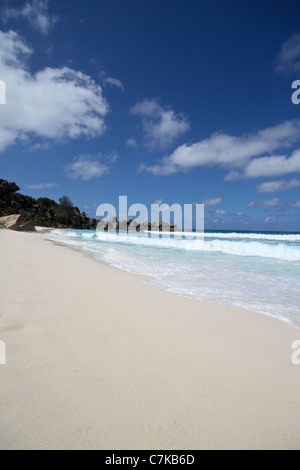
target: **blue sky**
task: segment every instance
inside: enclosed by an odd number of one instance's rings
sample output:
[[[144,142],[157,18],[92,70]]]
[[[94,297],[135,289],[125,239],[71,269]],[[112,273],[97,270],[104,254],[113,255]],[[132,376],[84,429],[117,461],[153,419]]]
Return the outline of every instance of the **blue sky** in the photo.
[[[297,1],[187,1],[167,0],[137,1],[53,0],[1,1],[0,29],[0,79],[6,82],[6,105],[0,105],[0,177],[17,182],[22,192],[34,197],[46,196],[57,200],[63,194],[68,194],[79,208],[94,217],[96,206],[103,203],[117,204],[119,195],[127,195],[130,203],[206,203],[206,229],[264,230],[300,231],[300,106],[292,103],[292,83],[300,78],[300,30]]]

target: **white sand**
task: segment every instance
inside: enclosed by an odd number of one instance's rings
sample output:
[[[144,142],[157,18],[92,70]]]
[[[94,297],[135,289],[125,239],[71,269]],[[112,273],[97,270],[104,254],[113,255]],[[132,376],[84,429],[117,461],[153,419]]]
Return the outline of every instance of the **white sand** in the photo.
[[[182,450],[186,449],[261,448],[300,449],[300,367],[291,364],[292,342],[300,338],[300,331],[282,322],[260,314],[187,299],[142,282],[143,278],[113,269],[72,250],[41,239],[39,235],[9,232],[3,229],[0,233],[1,278],[0,289],[0,339],[7,345],[7,364],[0,367],[0,449],[167,449]]]

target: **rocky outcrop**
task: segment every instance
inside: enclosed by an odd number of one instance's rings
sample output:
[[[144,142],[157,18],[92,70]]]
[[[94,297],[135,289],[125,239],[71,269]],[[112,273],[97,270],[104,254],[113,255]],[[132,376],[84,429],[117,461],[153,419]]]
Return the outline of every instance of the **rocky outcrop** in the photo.
[[[115,231],[119,230],[119,224],[116,217],[112,217],[108,222],[107,230],[110,231]]]
[[[9,182],[5,180],[0,179],[0,199],[1,197],[2,196],[10,193],[14,193],[20,190],[20,188],[13,182]]]
[[[113,217],[107,221],[102,221],[104,220],[99,221],[97,225],[97,230],[100,231],[119,231],[119,225],[120,225],[116,217]],[[123,227],[126,223],[126,229],[124,230],[127,230],[127,224],[126,222],[122,224]]]
[[[148,231],[153,231],[178,232],[182,232],[176,225],[170,225],[161,221],[152,224],[152,225],[148,222],[144,222],[140,224],[133,220],[127,221],[123,221],[119,222],[115,217],[106,222],[102,220],[98,222],[97,227],[97,231],[135,231],[139,232]]]
[[[149,224],[150,226],[149,230],[153,231],[168,232],[179,232],[183,231],[179,229],[177,225],[169,225],[169,224],[162,221],[158,221],[160,222],[156,222],[152,223],[152,225]]]
[[[119,223],[119,231],[127,231],[128,229],[128,222],[126,221],[122,221],[120,222]]]
[[[137,231],[138,225],[136,221],[132,220],[131,219],[128,223],[128,231]]]
[[[0,222],[3,224],[5,228],[13,231],[32,232],[33,232],[37,231],[36,230],[35,226],[32,220],[22,225],[22,215],[18,214],[17,214],[9,216],[3,217],[0,218]]]
[[[81,213],[77,206],[71,209],[67,217],[60,216],[59,206],[56,202],[46,198],[35,199],[18,193],[20,189],[16,183],[0,179],[0,216],[22,216],[25,224],[25,230],[33,230],[33,225],[37,225],[52,228],[90,229],[95,230],[97,226],[98,220],[87,217],[85,213]],[[27,226],[27,222],[32,222],[33,224]]]
[[[19,230],[22,232],[36,232],[36,229],[34,224],[33,221],[30,221],[21,226]]]
[[[140,232],[144,231],[148,231],[151,230],[151,224],[147,222],[143,222],[145,223],[141,223],[139,226],[139,230]]]
[[[22,216],[18,214],[17,214],[15,215],[14,215],[3,217],[0,218],[0,222],[4,224],[5,228],[15,231],[19,231],[21,226],[22,220]]]
[[[16,183],[0,179],[0,217],[3,216],[11,217],[9,223],[12,230],[35,231],[34,226],[39,226],[51,228],[73,229],[84,230],[115,231],[138,231],[136,232],[150,231],[181,232],[176,225],[170,225],[161,221],[152,224],[145,222],[139,224],[133,220],[128,221],[124,220],[119,222],[115,216],[108,221],[100,221],[96,219],[89,218],[85,213],[81,213],[78,207],[68,207],[68,211],[63,211],[61,206],[54,201],[47,198],[39,198],[38,200],[18,193],[20,189]]]

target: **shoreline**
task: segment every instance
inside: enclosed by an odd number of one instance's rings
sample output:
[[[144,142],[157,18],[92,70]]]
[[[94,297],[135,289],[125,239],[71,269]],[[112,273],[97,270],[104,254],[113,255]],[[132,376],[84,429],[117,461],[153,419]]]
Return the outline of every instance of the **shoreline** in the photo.
[[[87,256],[33,235],[2,230],[0,234],[1,274],[0,339],[7,344],[7,365],[0,367],[1,388],[0,395],[0,449],[165,449],[250,449],[295,449],[300,447],[299,425],[300,421],[300,368],[291,364],[291,344],[300,337],[297,328],[270,316],[236,307],[228,307],[180,296],[152,283],[140,282],[148,277],[122,271],[103,262],[91,262]]]
[[[120,271],[142,277],[145,283],[150,283],[153,285],[158,287],[164,291],[177,295],[184,298],[191,299],[201,302],[216,305],[222,307],[236,308],[244,310],[269,317],[292,327],[300,332],[300,327],[294,324],[286,318],[282,317],[278,317],[270,313],[257,310],[253,310],[247,307],[227,304],[212,300],[203,300],[176,292],[171,289],[172,288],[168,289],[155,282],[150,282],[158,279],[156,277],[139,273],[135,273],[129,270],[126,270],[113,265],[100,258],[96,258],[86,250],[82,248],[67,244],[62,241],[57,241],[49,239],[44,236],[44,239],[57,245],[65,247],[72,250],[72,251],[79,252],[91,259],[104,265]],[[50,232],[56,230],[62,230],[60,229],[49,229],[41,227],[36,227],[39,235],[43,235],[43,233]]]

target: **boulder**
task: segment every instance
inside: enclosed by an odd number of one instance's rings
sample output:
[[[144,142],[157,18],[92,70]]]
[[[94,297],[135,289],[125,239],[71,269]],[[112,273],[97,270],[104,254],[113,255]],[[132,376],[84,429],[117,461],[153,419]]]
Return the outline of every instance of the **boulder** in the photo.
[[[22,232],[36,232],[36,229],[34,224],[33,221],[30,221],[21,226],[19,230]]]
[[[137,223],[135,220],[133,220],[129,222],[128,227],[128,231],[137,231],[138,224]]]
[[[0,179],[0,216],[12,213],[25,216],[27,220],[29,219],[34,220],[36,224],[40,225],[44,224],[48,227],[62,228],[87,229],[95,229],[98,223],[98,219],[90,219],[85,213],[81,214],[78,207],[73,208],[68,218],[59,217],[58,205],[46,198],[42,198],[38,201],[31,197],[17,193],[20,189],[16,183]],[[20,223],[14,224],[14,219],[8,221],[13,230],[19,230]],[[110,229],[115,230],[118,226],[118,222],[114,219],[110,224]],[[28,229],[33,230],[32,224]]]
[[[179,227],[175,224],[176,225],[171,225],[170,231],[173,232],[182,232],[182,230],[178,228]]]
[[[128,224],[126,220],[122,220],[124,221],[119,222],[119,231],[127,231],[127,228]]]
[[[111,217],[113,218],[109,219],[108,224],[108,231],[117,231],[119,226],[119,224],[116,217]]]
[[[96,230],[101,231],[107,231],[108,226],[108,222],[101,220],[100,220],[97,225],[97,226]]]
[[[0,180],[0,196],[11,193],[14,193],[20,190],[20,188],[13,182],[9,182],[5,180],[1,179]]]
[[[15,214],[17,215],[14,215],[3,217],[0,218],[0,222],[3,222],[6,228],[15,231],[19,231],[20,229],[21,224],[22,220],[22,216],[19,214]]]
[[[140,224],[140,231],[146,231],[151,230],[151,224],[148,223],[148,222],[144,222]]]
[[[160,226],[158,222],[153,222],[151,225],[151,231],[158,231],[160,230]]]

